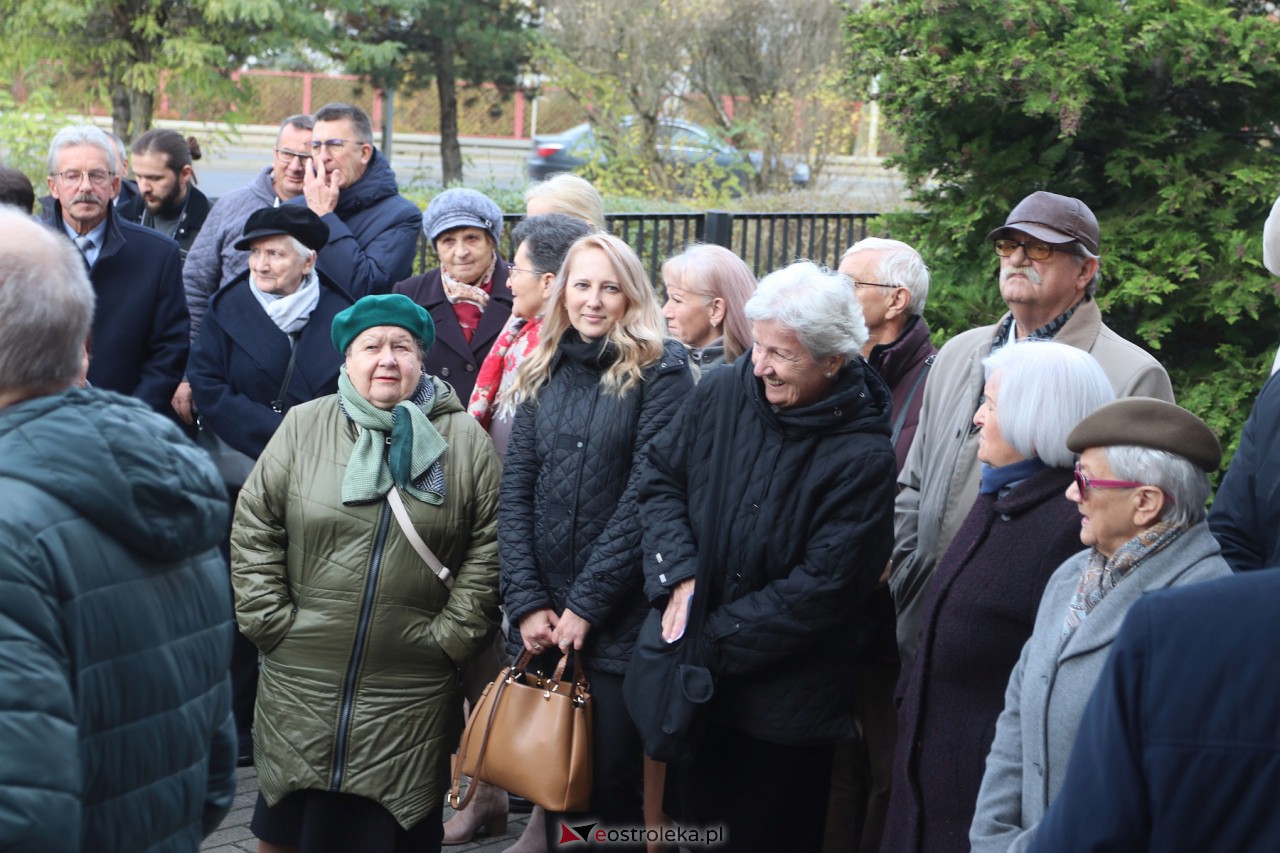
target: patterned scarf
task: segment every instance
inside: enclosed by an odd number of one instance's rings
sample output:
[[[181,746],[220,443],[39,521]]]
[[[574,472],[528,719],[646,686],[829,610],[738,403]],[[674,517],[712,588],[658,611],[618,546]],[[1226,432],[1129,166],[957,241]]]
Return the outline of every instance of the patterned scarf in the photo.
[[[341,409],[360,429],[349,459],[342,485],[341,500],[345,506],[380,500],[394,484],[421,501],[435,505],[443,504],[445,495],[445,478],[441,459],[448,445],[427,417],[435,403],[435,389],[431,379],[424,374],[411,398],[398,403],[392,410],[379,409],[358,393],[349,379],[347,368],[342,365],[339,378],[339,398]]]
[[[440,270],[442,285],[446,297],[453,307],[466,341],[470,343],[484,311],[487,307],[492,289],[492,278],[496,265],[497,255],[495,253],[484,273],[475,285],[461,282],[452,277],[442,266]]]
[[[536,347],[540,339],[542,317],[526,320],[513,314],[484,361],[477,375],[477,381],[469,402],[468,411],[488,431],[496,414],[499,420],[508,420],[514,413],[519,401],[510,399],[510,389],[513,384],[517,367]]]
[[[1136,569],[1142,562],[1166,547],[1185,531],[1185,527],[1166,522],[1158,522],[1119,547],[1114,555],[1108,560],[1095,547],[1090,554],[1076,591],[1069,605],[1062,635],[1064,644],[1080,624],[1109,592]]]
[[[1066,323],[1085,300],[1082,300],[1045,325],[1029,333],[1023,340],[1051,340]],[[992,341],[991,353],[995,352],[1012,339],[1014,326],[1014,319],[1011,314],[1004,322],[1000,324]]]

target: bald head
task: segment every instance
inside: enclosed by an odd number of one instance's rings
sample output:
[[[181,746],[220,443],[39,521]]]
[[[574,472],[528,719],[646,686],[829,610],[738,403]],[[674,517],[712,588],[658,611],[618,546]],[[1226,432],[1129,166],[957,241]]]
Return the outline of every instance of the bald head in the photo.
[[[95,298],[80,254],[69,240],[12,207],[0,206],[0,407],[34,396],[55,393],[76,382],[83,372],[84,349],[93,315]]]

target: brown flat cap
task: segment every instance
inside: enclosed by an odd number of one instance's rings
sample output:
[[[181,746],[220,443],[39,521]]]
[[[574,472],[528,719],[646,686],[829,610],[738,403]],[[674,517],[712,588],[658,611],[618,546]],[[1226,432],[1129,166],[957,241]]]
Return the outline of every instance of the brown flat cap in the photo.
[[[1169,452],[1181,456],[1208,473],[1217,470],[1221,461],[1221,449],[1215,434],[1202,420],[1183,408],[1159,399],[1140,397],[1131,397],[1115,401],[1100,408],[1080,422],[1069,434],[1067,444],[1071,451],[1079,453],[1089,448],[1125,445],[1145,447]]]
[[[1009,214],[1004,225],[993,230],[986,236],[988,241],[1004,236],[1010,231],[1019,231],[1052,244],[1063,244],[1078,241],[1090,252],[1096,255],[1099,251],[1100,235],[1099,225],[1093,213],[1085,203],[1076,198],[1038,190],[1024,198]]]

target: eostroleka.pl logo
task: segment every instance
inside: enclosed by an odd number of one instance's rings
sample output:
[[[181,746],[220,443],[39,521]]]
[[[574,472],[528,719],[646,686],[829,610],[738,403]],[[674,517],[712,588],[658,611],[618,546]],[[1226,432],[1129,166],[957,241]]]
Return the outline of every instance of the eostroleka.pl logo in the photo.
[[[694,844],[712,847],[724,844],[727,840],[727,828],[723,826],[703,827],[668,826],[660,827],[606,827],[596,823],[582,824],[573,827],[561,821],[558,845],[562,847],[570,845],[591,843],[597,845],[635,845],[649,842],[670,844]]]

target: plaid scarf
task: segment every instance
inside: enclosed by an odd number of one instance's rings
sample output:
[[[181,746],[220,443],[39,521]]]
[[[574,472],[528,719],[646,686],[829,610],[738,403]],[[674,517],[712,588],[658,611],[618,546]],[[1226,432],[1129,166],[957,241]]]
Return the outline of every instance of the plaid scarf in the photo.
[[[339,402],[343,413],[360,428],[345,471],[340,497],[345,506],[380,500],[395,484],[419,500],[435,505],[443,504],[445,495],[445,479],[441,459],[448,445],[427,417],[434,405],[435,389],[431,379],[424,374],[411,398],[400,402],[390,411],[375,407],[355,390],[344,364],[339,375]]]
[[[1119,547],[1110,560],[1103,556],[1095,547],[1090,554],[1076,591],[1069,605],[1062,635],[1064,643],[1081,623],[1106,595],[1111,590],[1138,567],[1143,561],[1166,547],[1184,532],[1185,528],[1168,522],[1158,522]]]
[[[489,302],[492,289],[492,279],[496,264],[497,257],[495,253],[483,275],[479,278],[477,284],[469,284],[456,280],[442,266],[440,270],[442,286],[447,299],[451,303],[466,341],[470,343],[478,327],[480,319]]]

